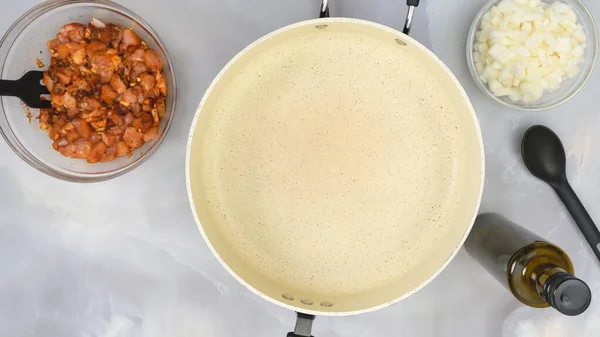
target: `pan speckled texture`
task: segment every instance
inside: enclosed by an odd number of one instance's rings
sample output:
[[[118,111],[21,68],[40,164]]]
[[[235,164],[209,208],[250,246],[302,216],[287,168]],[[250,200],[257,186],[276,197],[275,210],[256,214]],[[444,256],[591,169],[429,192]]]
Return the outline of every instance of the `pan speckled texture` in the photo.
[[[466,95],[449,71],[429,52],[412,39],[385,27],[361,21],[345,19],[327,19],[306,22],[287,27],[258,41],[238,55],[218,76],[201,103],[191,131],[188,152],[188,186],[193,210],[205,238],[216,255],[233,275],[256,292],[277,303],[299,311],[326,314],[358,313],[392,303],[416,291],[441,271],[462,244],[478,208],[483,180],[483,153],[478,124]]]

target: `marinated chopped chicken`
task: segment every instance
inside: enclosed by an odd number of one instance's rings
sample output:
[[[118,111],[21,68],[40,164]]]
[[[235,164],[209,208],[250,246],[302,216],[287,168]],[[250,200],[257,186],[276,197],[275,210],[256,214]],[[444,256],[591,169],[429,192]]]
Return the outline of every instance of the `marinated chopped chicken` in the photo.
[[[68,157],[86,159],[88,163],[107,162],[123,156],[128,156],[136,149],[157,137],[160,123],[165,114],[167,88],[162,61],[158,53],[147,46],[133,30],[93,19],[87,27],[76,22],[63,26],[54,40],[48,41],[47,46],[52,56],[50,67],[44,73],[43,82],[50,92],[51,109],[41,109],[39,119],[41,129],[46,130],[53,141],[53,148]]]

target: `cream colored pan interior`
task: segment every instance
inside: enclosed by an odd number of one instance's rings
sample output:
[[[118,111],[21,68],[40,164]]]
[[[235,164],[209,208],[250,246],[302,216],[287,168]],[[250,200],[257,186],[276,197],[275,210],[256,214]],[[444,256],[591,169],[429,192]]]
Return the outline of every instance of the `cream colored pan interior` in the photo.
[[[195,217],[206,240],[217,257],[234,276],[256,293],[280,305],[307,313],[338,315],[361,313],[391,304],[415,292],[440,272],[460,248],[471,226],[479,205],[483,181],[483,151],[478,123],[467,97],[455,78],[435,56],[409,37],[381,25],[350,19],[322,19],[304,22],[284,28],[257,41],[234,58],[214,81],[201,103],[192,126],[187,159],[188,190]]]

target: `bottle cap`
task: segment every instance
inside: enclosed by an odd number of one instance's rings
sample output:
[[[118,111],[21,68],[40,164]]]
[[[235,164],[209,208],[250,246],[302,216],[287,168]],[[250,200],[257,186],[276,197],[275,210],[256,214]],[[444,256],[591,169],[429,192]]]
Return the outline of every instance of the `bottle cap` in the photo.
[[[546,301],[553,307],[563,314],[570,316],[575,316],[584,312],[589,306],[591,302],[591,292],[587,284],[573,275],[565,272],[551,275],[544,284],[543,295]]]

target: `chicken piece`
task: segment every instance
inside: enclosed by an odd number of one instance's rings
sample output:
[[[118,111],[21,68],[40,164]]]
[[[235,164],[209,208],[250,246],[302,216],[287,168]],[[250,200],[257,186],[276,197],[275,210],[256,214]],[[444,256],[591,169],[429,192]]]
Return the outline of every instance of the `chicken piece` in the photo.
[[[128,146],[132,149],[136,149],[142,146],[143,144],[142,133],[141,133],[133,127],[127,127],[124,134],[123,135],[123,140],[126,144]]]
[[[79,139],[73,143],[77,147],[73,157],[74,158],[82,159],[87,157],[91,151],[92,144],[89,140]]]
[[[52,55],[54,56],[61,60],[66,61],[70,57],[71,53],[69,48],[67,44],[65,43],[60,43],[56,48],[56,52]]]
[[[98,52],[93,55],[90,60],[91,68],[92,73],[99,75],[102,83],[108,83],[112,78],[114,71],[117,70],[119,65],[121,61],[121,57],[117,55],[117,51],[113,49],[109,49],[104,52]]]
[[[106,44],[110,44],[113,48],[117,47],[122,38],[122,28],[118,26],[111,24],[106,23],[104,28],[98,28],[93,26],[89,26],[86,30],[85,36],[89,40],[98,40]]]
[[[101,87],[101,98],[105,103],[110,104],[114,104],[115,100],[117,99],[119,95],[111,86],[107,84],[103,84]]]
[[[61,147],[63,147],[69,144],[69,142],[68,140],[64,138],[59,138],[61,139],[56,139],[52,145],[55,150],[57,150]]]
[[[155,76],[149,73],[145,72],[145,73],[140,74],[139,78],[140,80],[139,82],[144,91],[150,91],[156,84],[156,80]]]
[[[139,117],[142,112],[141,104],[137,103],[133,103],[135,104],[130,105],[129,110],[135,117]]]
[[[116,150],[114,146],[108,148],[105,153],[100,160],[100,162],[107,162],[112,161],[116,159]]]
[[[112,146],[116,144],[120,140],[118,136],[112,134],[102,133],[101,134],[101,140],[108,146]]]
[[[54,83],[51,77],[48,72],[49,71],[45,71],[43,75],[43,82],[49,92],[53,92],[54,88]]]
[[[124,93],[127,89],[127,87],[126,85],[119,76],[117,73],[113,74],[110,84],[115,91],[119,94],[120,94]]]
[[[157,111],[160,118],[162,119],[164,116],[166,112],[165,103],[165,98],[163,97],[156,99],[155,107]]]
[[[57,55],[57,50],[60,43],[61,42],[57,39],[52,39],[54,40],[49,40],[47,43],[47,47],[50,54],[54,57],[58,56]]]
[[[154,50],[150,49],[145,52],[144,57],[144,63],[152,70],[156,72],[160,71],[163,67],[163,64],[161,59],[158,53]]]
[[[146,94],[145,94],[143,89],[139,86],[131,89],[135,93],[137,97],[137,101],[136,102],[140,104],[144,104],[142,103],[147,99]]]
[[[60,69],[55,72],[55,75],[57,79],[60,84],[67,85],[70,83],[71,83],[72,78],[71,73],[69,69]]]
[[[103,157],[108,148],[106,144],[102,141],[98,141],[92,146],[91,150],[85,160],[89,163],[95,163],[100,161]]]
[[[83,99],[78,102],[78,108],[88,111],[94,111],[100,108],[101,106],[101,100],[96,97],[83,97]]]
[[[42,109],[40,110],[40,114],[38,117],[39,122],[41,130],[46,130],[51,129],[50,127],[51,121],[50,110],[48,109]],[[52,137],[49,137],[54,140],[56,140]]]
[[[84,64],[86,61],[86,53],[85,49],[82,48],[73,53],[72,56],[73,63],[80,65]]]
[[[68,51],[71,56],[78,52],[83,51],[85,56],[85,48],[81,44],[73,42],[69,42],[65,44],[65,45]]]
[[[127,89],[123,94],[121,104],[127,107],[132,104],[137,102],[138,98],[136,93],[135,93],[133,89]],[[127,104],[123,104],[124,101]]]
[[[63,147],[59,148],[59,152],[65,156],[78,159],[83,159],[87,157],[91,151],[91,142],[82,139],[78,139],[78,140]]]
[[[156,82],[155,80],[156,86],[159,90],[161,95],[166,96],[167,94],[167,86],[165,77],[163,72],[159,71],[156,75]]]
[[[87,56],[91,59],[96,53],[100,53],[105,52],[107,48],[106,44],[102,42],[97,40],[93,40],[85,47]]]
[[[153,125],[154,124],[154,120],[151,114],[146,113],[142,113],[139,117],[135,119],[131,125],[134,128],[140,132],[143,133],[147,132]]]
[[[125,129],[128,127],[125,125],[121,126],[113,126],[107,129],[106,133],[117,136],[122,138],[122,136],[125,131]]]
[[[74,119],[72,122],[76,132],[81,138],[88,139],[92,133],[92,129],[89,123],[84,120],[80,119]]]
[[[71,143],[75,142],[76,140],[80,138],[80,137],[77,132],[73,131],[68,131],[65,137],[68,142]]]
[[[108,113],[108,117],[109,119],[114,125],[119,126],[125,125],[125,118],[115,111],[109,111]]]
[[[80,111],[76,108],[69,108],[71,109],[67,109],[67,117],[72,118],[80,114]]]
[[[129,29],[125,29],[122,33],[122,40],[121,44],[119,48],[121,52],[132,52],[138,48],[141,44],[141,40],[133,31]]]
[[[56,131],[57,130],[53,127],[47,126],[48,127],[44,130],[47,130],[48,135],[50,139],[55,141],[61,137],[60,133]]]
[[[114,154],[118,157],[128,156],[131,151],[130,147],[124,142],[126,141],[119,141],[115,146],[116,153]]]
[[[72,131],[76,130],[72,122],[66,122],[62,128],[61,133]],[[61,123],[57,123],[56,126],[59,126],[60,124]]]
[[[114,27],[109,31],[111,31],[110,36],[110,40],[109,44],[113,49],[117,49],[118,50],[121,43],[123,34],[123,30],[120,28],[113,28],[117,26],[112,25],[111,27]]]
[[[84,39],[85,35],[85,26],[79,23],[71,23],[62,27],[57,36],[57,37],[61,42],[66,43],[71,41],[76,43],[80,43]]]
[[[63,106],[68,109],[76,109],[77,105],[77,101],[76,101],[75,97],[72,96],[70,92],[66,92],[63,96]]]
[[[146,133],[143,134],[143,141],[147,143],[148,142],[155,138],[158,134],[158,126],[153,126],[153,127],[149,129]]]
[[[56,121],[52,126],[52,128],[57,135],[61,136],[65,136],[69,130],[64,130],[66,129],[64,127],[68,124],[67,120],[63,117],[62,117]]]
[[[90,136],[90,141],[94,142],[98,142],[102,140],[102,134],[98,132],[92,132]]]
[[[69,157],[73,157],[73,155],[76,151],[77,150],[77,146],[73,144],[68,144],[64,146],[58,148],[58,151],[64,156]]]
[[[133,122],[135,118],[132,113],[127,113],[124,118],[125,124],[126,125],[131,125]]]
[[[63,105],[63,95],[55,94],[51,94],[51,104],[55,107],[62,107]]]
[[[144,55],[146,51],[143,49],[136,49],[134,53],[129,56],[129,60],[137,62],[143,62],[144,60]]]
[[[131,82],[136,83],[139,76],[141,74],[145,72],[149,71],[149,69],[145,63],[140,62],[136,62],[133,67],[129,77],[131,81]]]

